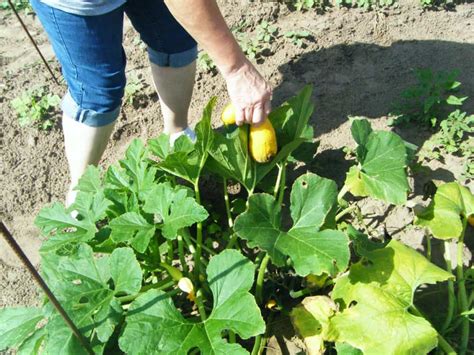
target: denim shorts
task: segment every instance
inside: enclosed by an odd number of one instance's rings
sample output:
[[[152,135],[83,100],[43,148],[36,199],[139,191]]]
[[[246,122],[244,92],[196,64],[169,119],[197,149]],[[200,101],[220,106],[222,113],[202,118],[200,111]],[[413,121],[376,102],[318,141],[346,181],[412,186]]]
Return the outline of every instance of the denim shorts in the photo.
[[[129,0],[118,8],[108,13],[95,16],[82,16],[69,13],[49,6],[38,0],[30,1],[46,32],[61,65],[63,74],[68,85],[68,91],[62,100],[62,109],[66,115],[89,126],[97,127],[106,125],[116,120],[119,114],[126,81],[125,73],[126,57],[122,45],[124,12],[129,18],[147,46],[150,61],[158,66],[179,67],[185,66],[195,61],[197,54],[197,46],[195,41],[173,17],[162,0]]]

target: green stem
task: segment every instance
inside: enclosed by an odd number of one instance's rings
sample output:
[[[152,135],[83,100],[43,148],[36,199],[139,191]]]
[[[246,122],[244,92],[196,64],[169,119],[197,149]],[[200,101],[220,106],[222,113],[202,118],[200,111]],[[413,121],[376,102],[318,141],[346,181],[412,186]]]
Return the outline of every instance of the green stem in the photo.
[[[246,208],[248,211],[249,205],[249,200],[250,198],[253,194],[253,189],[249,190],[247,190],[248,194],[247,200],[246,203]]]
[[[203,227],[201,222],[197,223],[197,232],[196,251],[194,260],[195,266],[195,270],[196,276],[198,276],[201,270],[201,261],[203,238]],[[201,204],[201,201],[199,187],[199,181],[194,184],[195,197],[198,204]]]
[[[224,188],[223,186],[224,194],[224,198],[227,216],[229,229],[232,231],[233,229],[233,221],[230,209],[230,201],[227,189],[227,180],[224,176],[223,181]]]
[[[467,218],[463,218],[463,226],[462,233],[457,243],[457,266],[456,270],[457,274],[458,297],[459,305],[459,312],[460,314],[468,310],[468,302],[464,276],[463,269],[463,244],[467,223]],[[460,350],[460,354],[465,354],[468,348],[469,336],[470,329],[469,326],[469,321],[468,317],[463,317],[461,324],[461,333]]]
[[[229,339],[229,343],[235,343],[236,341],[236,337],[235,333],[231,330],[228,331]]]
[[[344,197],[349,190],[349,189],[348,185],[345,184],[342,188],[338,194],[337,199],[339,205],[343,206],[347,205],[347,203],[344,199]]]
[[[262,339],[262,335],[259,335],[255,337],[255,341],[254,345],[252,349],[251,355],[258,355],[260,352],[261,343]]]
[[[279,186],[278,203],[279,206],[281,206],[283,201],[285,189],[286,187],[286,169],[287,163],[286,158],[282,163],[281,168],[282,172],[281,174],[281,178]]]
[[[167,259],[167,263],[171,265],[174,257],[174,249],[172,240],[167,240],[168,250]]]
[[[297,291],[290,291],[290,297],[294,299],[298,298],[311,293],[311,290],[308,288],[304,288],[304,289]]]
[[[184,247],[182,235],[178,235],[177,237],[178,245],[178,250],[180,262],[183,272],[183,273],[187,275],[188,273],[188,268],[185,259]]]
[[[202,294],[201,290],[198,290],[196,293],[196,297],[195,297],[197,308],[198,306],[199,313],[202,321],[204,321],[207,319],[207,315],[205,309],[202,298]]]
[[[432,248],[431,239],[430,235],[426,235],[427,251],[427,258],[431,263],[432,257]]]
[[[457,354],[455,350],[452,347],[445,339],[442,335],[438,333],[437,335],[438,337],[438,344],[439,346],[446,354],[451,355],[455,355]],[[414,315],[427,319],[425,315],[416,308],[416,306],[412,305],[411,305],[410,309]]]
[[[455,299],[455,295],[454,284],[453,280],[449,279],[448,282],[448,308],[445,320],[441,328],[441,333],[444,334],[449,327],[452,321],[454,313],[456,300]],[[446,270],[450,273],[452,273],[451,255],[450,250],[450,243],[446,241],[444,242],[445,254]]]
[[[349,213],[356,210],[357,208],[357,206],[353,205],[344,209],[336,215],[335,219],[337,223],[343,216],[344,216]]]
[[[273,195],[276,200],[278,194],[282,177],[283,171],[283,164],[279,165],[279,169],[277,177],[274,188]]]
[[[234,232],[232,235],[230,240],[227,246],[226,245],[226,249],[232,249],[236,242],[238,237],[236,233]]]
[[[208,253],[212,255],[216,255],[217,253],[213,250],[209,249],[207,246],[203,245],[202,244],[202,249],[206,251]],[[190,236],[190,240],[196,243],[197,243],[197,240],[195,238],[191,237]]]
[[[270,256],[266,253],[262,260],[259,268],[257,277],[255,295],[257,303],[257,304],[261,305],[263,301],[263,285],[265,273],[268,263],[270,260]]]
[[[130,302],[134,300],[138,297],[144,293],[145,292],[140,291],[140,292],[134,295],[130,295],[119,297],[117,297],[117,300],[121,303],[126,303]],[[177,294],[177,293],[181,291],[178,289],[173,289],[175,290],[171,290],[165,293],[167,296],[171,297]],[[157,289],[164,289],[164,287],[157,287]]]

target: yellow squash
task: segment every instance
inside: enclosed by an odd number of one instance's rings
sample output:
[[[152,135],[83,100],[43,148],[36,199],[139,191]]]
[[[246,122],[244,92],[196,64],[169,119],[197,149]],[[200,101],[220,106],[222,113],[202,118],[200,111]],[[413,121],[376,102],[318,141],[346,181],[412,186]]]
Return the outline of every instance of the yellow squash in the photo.
[[[253,125],[250,126],[249,150],[252,157],[257,163],[265,163],[271,160],[277,152],[277,141],[275,131],[271,123],[267,118],[263,123],[257,127]],[[223,110],[221,117],[222,122],[226,125],[235,124],[235,109],[232,103],[228,103]]]
[[[235,123],[235,111],[234,107],[232,103],[228,103],[230,104],[226,105],[222,113],[221,118],[222,122],[226,125],[236,124]]]
[[[260,163],[264,163],[268,162],[276,155],[277,151],[277,143],[275,131],[271,123],[268,119],[266,119],[261,125],[257,126],[250,126],[249,148],[251,156],[256,162]]]

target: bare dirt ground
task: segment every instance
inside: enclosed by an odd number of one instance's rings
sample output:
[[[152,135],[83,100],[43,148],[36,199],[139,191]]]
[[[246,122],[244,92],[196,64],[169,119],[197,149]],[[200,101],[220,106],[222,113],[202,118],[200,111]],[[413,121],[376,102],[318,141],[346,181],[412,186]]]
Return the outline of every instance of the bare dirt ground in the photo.
[[[376,129],[387,129],[387,114],[402,90],[414,82],[413,68],[427,67],[437,70],[459,69],[463,96],[471,96],[463,110],[474,113],[474,4],[459,5],[452,11],[423,11],[416,0],[400,1],[398,6],[383,10],[366,11],[359,9],[331,8],[324,12],[292,12],[284,5],[270,2],[245,4],[235,1],[219,1],[229,26],[245,19],[252,24],[245,32],[255,31],[255,24],[264,19],[276,23],[281,35],[291,29],[306,29],[313,37],[304,48],[298,48],[282,36],[275,40],[257,66],[274,87],[273,101],[276,106],[308,84],[314,85],[315,112],[311,120],[320,146],[314,160],[303,168],[333,179],[341,184],[349,165],[344,159],[343,146],[353,145],[347,116],[367,116]],[[54,84],[15,18],[4,10],[0,15],[0,116],[2,120],[0,139],[2,150],[0,163],[2,198],[0,208],[0,217],[6,221],[21,245],[37,266],[39,262],[38,249],[41,241],[33,221],[41,207],[53,201],[63,200],[67,187],[67,167],[64,155],[60,120],[51,132],[47,133],[19,126],[9,102],[27,89],[47,85],[52,92],[62,95],[66,87]],[[141,92],[135,105],[126,104],[103,160],[103,166],[116,162],[122,155],[129,142],[136,137],[146,139],[157,135],[162,129],[159,101],[151,83],[145,50],[137,44],[137,33],[127,24],[123,45],[128,56],[127,75],[144,77],[147,85]],[[32,280],[6,245],[0,240],[0,306],[35,304],[37,291]],[[372,204],[361,206],[366,213],[382,217],[374,229],[381,232],[385,231],[415,247],[422,248],[422,231],[405,227],[412,221],[411,212],[406,206],[388,210],[386,205]],[[192,125],[199,119],[202,108],[212,96],[219,96],[218,112],[227,101],[225,83],[219,75],[198,72],[190,113]],[[450,181],[460,177],[462,166],[458,158],[450,157],[444,163],[432,162],[426,172],[415,177],[413,199],[419,199],[425,182],[432,179]],[[45,56],[50,60],[59,76],[59,69],[41,26],[33,15],[23,16]],[[410,142],[420,145],[432,134],[418,126],[395,130]],[[281,341],[268,344],[276,349]],[[295,344],[290,353],[298,352]],[[216,114],[214,125],[220,125]]]

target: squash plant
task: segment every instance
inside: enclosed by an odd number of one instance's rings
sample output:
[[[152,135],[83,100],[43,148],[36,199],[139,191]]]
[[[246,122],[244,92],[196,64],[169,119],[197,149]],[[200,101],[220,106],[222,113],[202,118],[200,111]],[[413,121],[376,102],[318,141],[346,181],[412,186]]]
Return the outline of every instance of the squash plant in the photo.
[[[145,143],[133,140],[121,161],[105,170],[90,166],[79,182],[77,199],[69,209],[58,202],[42,209],[35,221],[45,238],[41,250],[41,272],[47,283],[90,344],[91,350],[84,349],[48,301],[37,307],[6,308],[0,311],[0,349],[15,348],[19,354],[106,354],[110,353],[145,354],[256,354],[263,353],[273,306],[287,314],[292,306],[284,300],[294,298],[304,303],[291,311],[293,323],[310,350],[323,351],[326,342],[334,342],[337,352],[396,353],[426,353],[438,345],[445,350],[452,349],[414,305],[414,292],[419,285],[453,279],[452,274],[432,264],[417,252],[397,242],[376,243],[341,219],[358,208],[343,199],[347,193],[381,199],[390,203],[404,203],[407,193],[407,143],[394,133],[373,131],[367,120],[354,120],[351,130],[357,143],[357,163],[348,173],[344,187],[339,191],[335,182],[311,173],[303,174],[294,181],[286,199],[286,171],[289,163],[297,160],[295,152],[303,143],[313,142],[313,131],[308,122],[313,112],[310,87],[306,87],[296,96],[272,112],[268,117],[275,129],[279,146],[277,155],[269,163],[259,164],[251,159],[248,147],[248,127],[226,128],[223,133],[211,128],[211,116],[216,100],[212,99],[203,111],[203,117],[196,127],[196,143],[183,135],[172,146],[165,133]],[[205,174],[222,184],[222,208],[202,198],[202,178]],[[239,196],[229,197],[227,186],[229,179],[244,187]],[[330,296],[312,296],[303,300],[304,295],[320,292],[315,285],[333,288]],[[386,338],[376,340],[380,329],[391,329]],[[275,179],[270,189],[261,187],[271,178]]]

